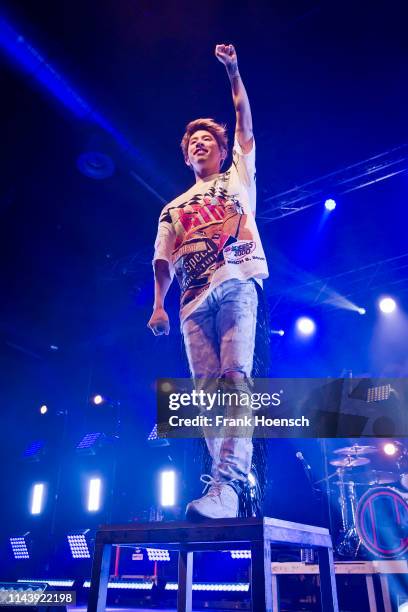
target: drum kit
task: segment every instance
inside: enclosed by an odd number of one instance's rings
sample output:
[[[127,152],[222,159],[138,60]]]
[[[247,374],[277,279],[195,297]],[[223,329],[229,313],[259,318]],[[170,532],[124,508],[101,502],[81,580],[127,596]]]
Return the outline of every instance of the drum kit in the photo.
[[[356,558],[362,546],[368,556],[391,559],[406,555],[408,548],[408,450],[401,445],[392,472],[368,468],[372,456],[381,452],[377,446],[355,444],[334,451],[334,457],[330,462],[337,470],[327,478],[336,486],[341,517],[341,528],[335,550],[338,555],[345,558]],[[364,465],[364,470],[356,470]]]

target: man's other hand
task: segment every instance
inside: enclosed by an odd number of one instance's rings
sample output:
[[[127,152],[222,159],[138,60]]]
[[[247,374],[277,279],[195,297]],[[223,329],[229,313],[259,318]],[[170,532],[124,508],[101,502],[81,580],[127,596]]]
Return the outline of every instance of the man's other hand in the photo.
[[[155,308],[153,313],[147,325],[152,331],[155,336],[163,335],[168,335],[170,330],[169,318],[164,308]]]
[[[220,44],[215,46],[215,54],[218,60],[226,66],[226,68],[231,67],[237,65],[237,55],[234,46],[231,44],[228,45]]]

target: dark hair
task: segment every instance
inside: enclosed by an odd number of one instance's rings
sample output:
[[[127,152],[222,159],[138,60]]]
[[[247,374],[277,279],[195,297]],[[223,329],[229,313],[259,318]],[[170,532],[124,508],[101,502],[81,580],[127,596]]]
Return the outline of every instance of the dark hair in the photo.
[[[199,118],[188,123],[185,130],[181,143],[182,152],[186,161],[188,157],[187,154],[190,137],[198,130],[205,130],[211,133],[216,140],[221,151],[223,150],[228,151],[228,138],[226,126],[218,123],[213,118]]]

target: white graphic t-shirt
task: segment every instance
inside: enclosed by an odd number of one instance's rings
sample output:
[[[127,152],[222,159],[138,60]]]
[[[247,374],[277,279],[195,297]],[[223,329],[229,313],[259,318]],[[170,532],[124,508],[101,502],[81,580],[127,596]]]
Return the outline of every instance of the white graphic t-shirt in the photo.
[[[239,143],[235,141],[233,151],[233,163],[227,171],[198,181],[188,190],[165,206],[160,215],[153,262],[159,259],[168,261],[171,275],[176,274],[181,290],[180,319],[182,323],[206,298],[213,289],[225,281],[234,278],[245,280],[250,278],[261,279],[268,277],[267,264],[255,220],[256,196],[255,171],[255,144],[247,155],[243,153]]]

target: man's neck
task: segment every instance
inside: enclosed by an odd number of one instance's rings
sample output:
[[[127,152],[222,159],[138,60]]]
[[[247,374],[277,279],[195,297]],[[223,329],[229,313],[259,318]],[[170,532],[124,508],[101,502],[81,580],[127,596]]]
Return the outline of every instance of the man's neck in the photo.
[[[203,168],[199,170],[194,170],[195,178],[196,183],[209,177],[220,173],[220,169],[217,165],[217,167],[209,168]]]

